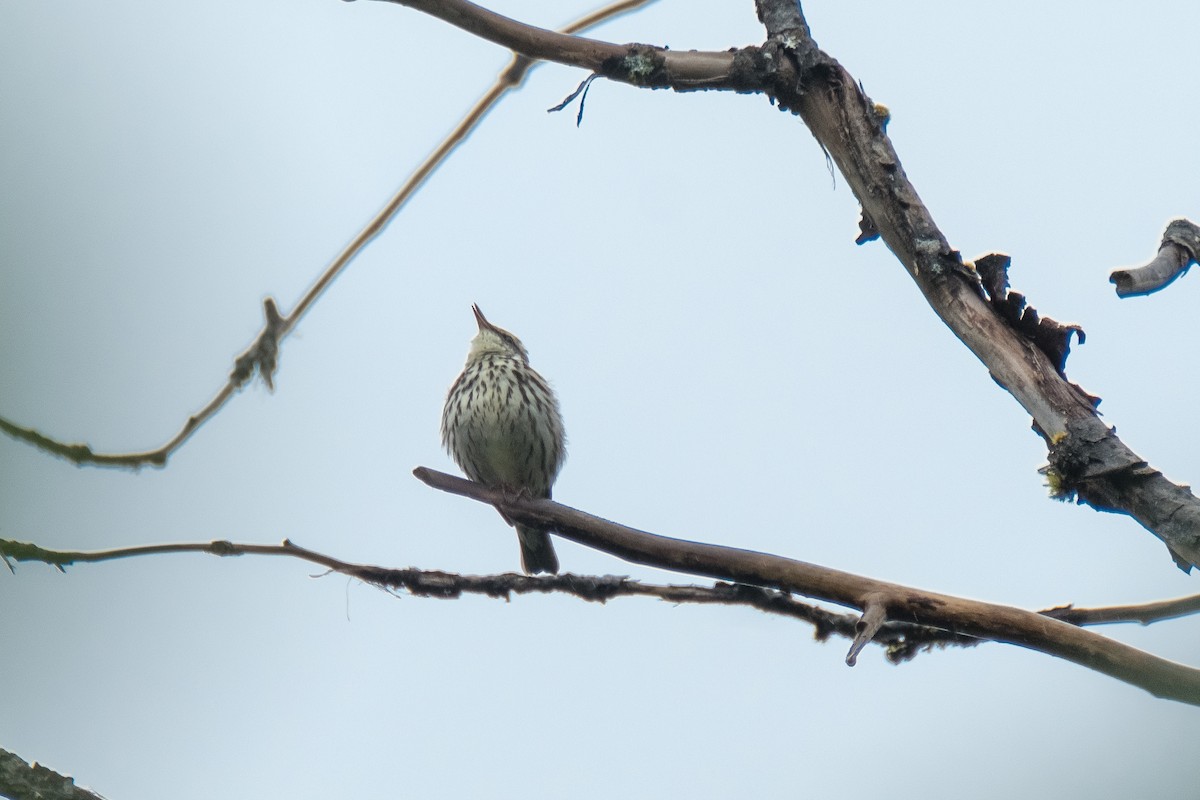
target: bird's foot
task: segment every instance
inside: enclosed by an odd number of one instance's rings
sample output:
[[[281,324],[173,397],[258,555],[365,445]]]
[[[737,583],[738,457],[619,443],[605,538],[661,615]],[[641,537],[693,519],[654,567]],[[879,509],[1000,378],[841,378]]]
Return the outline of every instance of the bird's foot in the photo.
[[[501,495],[503,503],[508,504],[533,499],[532,493],[525,487],[513,487],[505,485],[500,485],[497,489]],[[515,522],[502,510],[497,505],[497,510],[510,526],[515,525]]]

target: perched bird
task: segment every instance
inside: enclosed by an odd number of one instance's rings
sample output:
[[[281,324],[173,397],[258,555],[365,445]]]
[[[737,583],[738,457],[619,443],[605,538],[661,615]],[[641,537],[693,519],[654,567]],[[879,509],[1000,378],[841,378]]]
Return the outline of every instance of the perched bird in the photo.
[[[536,498],[551,498],[551,488],[565,459],[565,434],[557,399],[547,382],[529,364],[528,351],[515,335],[489,323],[476,304],[472,307],[479,329],[471,344],[464,369],[449,390],[440,424],[444,447],[470,479],[490,487]],[[548,533],[510,521],[517,528],[523,570],[529,574],[558,572],[558,561]]]

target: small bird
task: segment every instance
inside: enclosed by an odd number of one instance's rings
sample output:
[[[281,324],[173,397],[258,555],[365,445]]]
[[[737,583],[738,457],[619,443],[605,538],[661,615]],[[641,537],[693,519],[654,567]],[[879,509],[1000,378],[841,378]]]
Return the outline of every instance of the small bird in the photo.
[[[470,479],[487,486],[535,498],[551,498],[551,489],[565,459],[565,433],[557,399],[547,382],[530,366],[527,349],[515,335],[488,322],[477,305],[472,305],[479,331],[472,340],[465,367],[448,392],[441,423],[442,444]],[[558,560],[547,532],[511,522],[517,528],[523,569],[527,574],[558,573]]]

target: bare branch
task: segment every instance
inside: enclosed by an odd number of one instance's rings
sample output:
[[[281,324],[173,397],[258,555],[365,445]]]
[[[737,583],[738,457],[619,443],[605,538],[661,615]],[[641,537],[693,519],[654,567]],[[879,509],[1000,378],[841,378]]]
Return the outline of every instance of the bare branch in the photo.
[[[1039,340],[992,304],[978,273],[949,244],[902,169],[899,157],[886,133],[887,110],[869,100],[851,74],[815,44],[796,0],[757,0],[759,16],[769,28],[767,44],[719,54],[665,49],[644,45],[615,45],[557,35],[496,15],[464,0],[386,0],[419,9],[480,36],[531,55],[594,70],[611,79],[649,88],[668,87],[683,91],[701,88],[763,92],[782,109],[799,115],[844,176],[861,205],[870,233],[879,235],[904,266],[936,314],[1033,418],[1034,428],[1049,444],[1050,467],[1046,470],[1057,497],[1085,502],[1096,509],[1128,514],[1162,540],[1178,566],[1186,571],[1200,563],[1200,501],[1187,487],[1172,483],[1126,446],[1097,415],[1096,399],[1065,379],[1061,352],[1045,352]]]
[[[867,611],[861,616],[834,612],[797,600],[790,592],[742,583],[719,582],[713,586],[647,584],[619,576],[588,576],[565,573],[557,576],[534,577],[513,573],[476,576],[413,568],[393,569],[344,561],[285,541],[280,545],[243,544],[226,541],[151,545],[96,551],[61,551],[10,540],[0,540],[0,556],[12,570],[12,562],[34,561],[51,565],[62,571],[71,565],[175,553],[205,553],[224,557],[246,555],[281,556],[304,560],[384,589],[405,591],[419,597],[452,599],[469,594],[505,599],[515,595],[556,592],[599,603],[620,596],[656,597],[670,603],[741,605],[813,624],[816,638],[823,641],[834,634],[854,641],[847,662],[852,662],[869,641],[884,647],[889,660],[899,664],[932,647],[973,646],[989,639],[927,625],[920,621],[887,620],[888,593],[868,593],[864,601]],[[1068,606],[1039,613],[1078,625],[1117,621],[1137,615],[1146,622],[1200,611],[1198,598],[1108,609],[1078,609]],[[422,469],[422,476],[435,486],[444,479],[477,488],[463,494],[488,494],[489,490],[444,474]],[[616,525],[591,517],[599,525]],[[551,509],[570,510],[551,502]]]
[[[1164,288],[1186,272],[1188,268],[1200,258],[1200,227],[1186,219],[1176,219],[1169,223],[1164,233],[1160,248],[1154,259],[1142,266],[1114,270],[1108,279],[1115,285],[1118,296],[1122,298],[1149,294]]]
[[[1090,625],[1126,622],[1137,622],[1146,625],[1159,621],[1189,616],[1200,612],[1200,594],[1186,597],[1143,604],[1095,608],[1077,608],[1072,605],[1058,607],[1039,612],[1047,616],[1077,625]]]
[[[523,54],[532,59],[564,63],[598,72],[605,60],[624,55],[625,48],[605,42],[551,31],[523,24],[475,4],[458,0],[386,0],[397,4],[410,7],[446,22],[478,37]]]
[[[559,592],[597,603],[619,596],[651,596],[668,602],[741,605],[809,622],[820,640],[836,634],[854,640],[846,661],[852,665],[868,641],[884,646],[889,660],[899,663],[932,646],[969,646],[988,640],[1015,644],[1063,658],[1171,699],[1200,705],[1200,671],[1170,662],[1074,626],[1136,619],[1144,623],[1200,612],[1200,597],[1107,609],[1078,609],[1068,606],[1037,613],[913,589],[773,555],[668,538],[632,529],[547,500],[523,500],[444,473],[418,467],[413,473],[430,486],[501,507],[511,519],[551,529],[557,534],[630,561],[725,581],[712,586],[646,584],[617,576],[558,575],[539,578],[516,574],[473,576],[413,568],[392,569],[346,562],[285,541],[280,545],[242,544],[224,541],[151,545],[96,551],[58,551],[16,541],[0,540],[0,556],[12,570],[12,561],[37,561],[63,569],[71,565],[170,553],[206,553],[221,556],[257,555],[299,558],[374,585],[423,597],[456,598],[466,593],[506,599],[514,594]],[[796,600],[796,594],[863,610],[862,616],[833,612]]]
[[[45,436],[33,429],[20,427],[0,417],[0,429],[12,437],[81,466],[86,465],[132,468],[165,465],[168,456],[185,442],[258,372],[269,387],[273,389],[273,375],[277,366],[280,340],[285,334],[285,319],[280,315],[272,298],[264,299],[265,324],[253,344],[237,358],[228,381],[202,409],[188,418],[178,433],[159,448],[149,451],[112,454],[98,453],[85,443],[66,444]]]
[[[796,69],[790,78],[782,68],[771,88],[780,104],[795,109],[837,164],[880,235],[904,265],[935,312],[989,370],[993,378],[1032,415],[1036,429],[1049,443],[1052,480],[1061,497],[1075,498],[1100,510],[1127,513],[1165,542],[1176,563],[1186,570],[1200,562],[1200,501],[1184,487],[1173,484],[1122,443],[1098,417],[1091,397],[1068,382],[1053,359],[987,303],[978,278],[963,263],[960,254],[951,248],[903,170],[876,109],[850,74],[795,28],[770,34],[778,34],[785,56],[780,62]]]
[[[672,603],[739,605],[813,624],[816,638],[823,641],[833,635],[856,638],[859,622],[855,615],[835,612],[800,601],[786,593],[742,584],[718,583],[713,586],[647,584],[621,576],[589,576],[566,573],[538,578],[515,573],[475,576],[414,568],[396,569],[350,563],[302,547],[286,540],[280,545],[244,544],[221,540],[204,543],[180,543],[140,546],[99,551],[58,551],[23,542],[0,540],[0,558],[13,570],[13,562],[39,562],[64,570],[68,566],[146,556],[179,553],[205,553],[224,557],[246,555],[281,556],[304,560],[384,589],[405,591],[415,596],[444,599],[473,595],[507,599],[512,595],[539,593],[562,593],[593,602],[606,602],[612,598],[624,596],[654,597]],[[974,646],[979,640],[923,627],[915,623],[892,622],[879,626],[862,644],[873,641],[885,648],[889,659],[895,662],[905,661],[921,650],[946,645]]]
[[[510,519],[551,531],[563,537],[635,563],[795,594],[865,611],[870,603],[885,605],[889,620],[915,623],[971,637],[1013,644],[1056,656],[1139,687],[1159,697],[1200,705],[1200,669],[1184,666],[1099,635],[1031,611],[945,595],[881,581],[775,555],[672,538],[633,529],[551,501],[505,497],[503,492],[420,466],[413,474],[429,486],[496,506]]]
[[[394,4],[413,8],[487,40],[531,58],[577,67],[620,81],[652,88],[670,87],[680,91],[710,88],[730,88],[730,77],[735,65],[736,51],[678,51],[647,45],[620,45],[551,31],[516,21],[464,0],[382,0]]]
[[[434,172],[480,123],[490,109],[506,94],[520,85],[536,61],[524,55],[514,54],[513,61],[501,72],[496,81],[439,146],[427,157],[377,215],[362,229],[307,290],[289,314],[281,316],[272,297],[264,300],[265,324],[253,342],[237,359],[228,381],[203,408],[188,418],[178,433],[163,445],[151,451],[122,453],[97,453],[89,445],[64,443],[0,417],[0,431],[46,452],[77,464],[132,468],[165,465],[169,456],[220,410],[257,372],[271,390],[281,343],[332,282],[371,241],[382,232],[405,204]],[[649,4],[656,0],[620,0],[584,16],[564,29],[564,34],[551,34],[573,41],[579,41],[565,33],[575,33]]]
[[[74,781],[71,777],[62,775],[36,763],[30,764],[11,752],[0,748],[0,796],[14,800],[104,800],[101,796],[75,785]]]

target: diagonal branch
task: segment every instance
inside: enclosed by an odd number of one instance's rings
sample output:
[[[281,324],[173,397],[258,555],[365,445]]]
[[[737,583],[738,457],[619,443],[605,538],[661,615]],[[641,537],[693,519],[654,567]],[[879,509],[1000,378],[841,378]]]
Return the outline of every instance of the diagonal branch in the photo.
[[[518,88],[537,61],[515,52],[512,62],[501,72],[496,81],[439,146],[431,153],[380,211],[351,241],[306,291],[289,314],[281,315],[271,297],[264,299],[265,324],[252,344],[237,358],[228,380],[205,406],[187,419],[181,429],[163,445],[150,451],[121,453],[100,453],[83,443],[65,443],[0,417],[0,431],[43,451],[78,464],[130,468],[165,465],[168,458],[225,405],[257,372],[271,390],[281,343],[334,280],[365,247],[383,231],[400,210],[432,174],[481,122],[491,108],[511,90]],[[651,3],[656,0],[618,0],[566,26],[563,34],[552,34],[575,42],[568,34],[581,31]]]
[[[775,555],[672,538],[641,531],[550,501],[507,497],[500,491],[420,466],[413,475],[432,487],[496,506],[510,519],[556,532],[560,536],[635,563],[805,596],[867,612],[870,607],[883,608],[887,620],[913,623],[971,637],[1013,644],[1061,658],[1144,689],[1157,696],[1200,706],[1200,669],[1179,664],[1035,612],[916,589]],[[875,626],[878,610],[863,624]]]
[[[989,298],[979,274],[950,245],[904,172],[886,131],[887,109],[872,102],[847,70],[815,44],[796,0],[756,0],[769,37],[765,45],[720,53],[672,50],[646,45],[616,45],[561,36],[497,15],[465,0],[385,0],[420,10],[527,55],[577,66],[634,86],[679,90],[716,89],[764,93],[782,109],[798,114],[841,172],[863,208],[863,242],[879,236],[900,261],[936,314],[987,368],[992,378],[1012,395],[1033,418],[1034,428],[1048,444],[1050,465],[1046,470],[1057,498],[1078,500],[1100,510],[1128,514],[1164,542],[1177,565],[1186,571],[1200,563],[1200,500],[1185,486],[1172,483],[1129,448],[1098,418],[1094,398],[1067,380],[1061,369],[1065,350],[1048,353]]]

